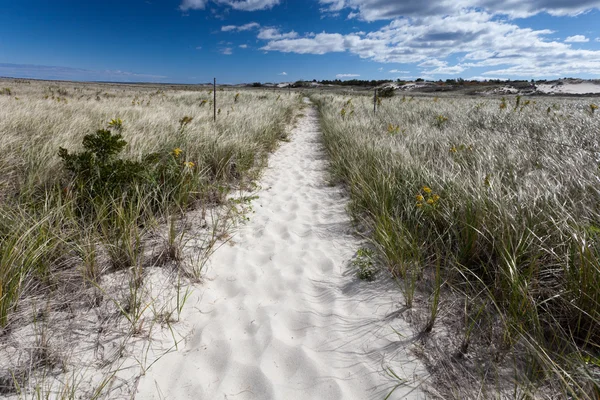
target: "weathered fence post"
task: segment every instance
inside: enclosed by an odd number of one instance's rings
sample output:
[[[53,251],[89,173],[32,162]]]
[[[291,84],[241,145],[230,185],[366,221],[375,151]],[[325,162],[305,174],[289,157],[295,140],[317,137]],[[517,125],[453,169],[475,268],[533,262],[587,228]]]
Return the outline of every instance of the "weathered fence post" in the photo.
[[[214,106],[214,120],[216,123],[216,117],[217,113],[216,112],[217,108],[216,103],[216,78],[214,78],[213,87],[213,94],[214,98],[213,102]]]
[[[374,113],[376,113],[377,99],[377,89],[374,89]]]

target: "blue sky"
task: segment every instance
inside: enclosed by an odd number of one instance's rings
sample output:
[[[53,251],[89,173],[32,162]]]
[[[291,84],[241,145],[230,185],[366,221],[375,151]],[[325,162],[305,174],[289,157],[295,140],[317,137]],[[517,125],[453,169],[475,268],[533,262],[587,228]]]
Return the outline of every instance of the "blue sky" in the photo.
[[[567,76],[600,79],[600,0],[306,0],[0,0],[0,76],[52,79],[190,83],[206,82],[215,77],[223,83],[295,81],[301,79],[431,79],[465,78],[486,79],[553,79]]]

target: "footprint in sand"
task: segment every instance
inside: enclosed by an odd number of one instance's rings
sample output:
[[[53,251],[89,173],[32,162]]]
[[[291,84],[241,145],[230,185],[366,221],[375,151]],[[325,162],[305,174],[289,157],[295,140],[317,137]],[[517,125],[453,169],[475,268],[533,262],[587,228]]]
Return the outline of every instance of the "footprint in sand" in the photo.
[[[317,111],[310,105],[290,137],[291,141],[283,144],[271,157],[260,185],[264,189],[252,203],[255,212],[248,223],[240,228],[235,246],[222,246],[211,256],[209,278],[196,292],[190,302],[198,306],[185,308],[181,319],[194,330],[184,347],[161,358],[139,382],[137,399],[188,399],[323,400],[382,399],[399,383],[384,372],[384,368],[390,367],[406,382],[392,394],[391,399],[426,398],[418,389],[418,376],[424,376],[424,369],[395,332],[411,337],[411,330],[399,320],[395,320],[393,330],[385,316],[397,308],[399,293],[393,285],[373,287],[348,272],[348,264],[361,244],[352,234],[351,224],[345,210],[346,200],[341,189],[327,184],[327,159],[321,144]],[[216,300],[208,304],[207,295]]]

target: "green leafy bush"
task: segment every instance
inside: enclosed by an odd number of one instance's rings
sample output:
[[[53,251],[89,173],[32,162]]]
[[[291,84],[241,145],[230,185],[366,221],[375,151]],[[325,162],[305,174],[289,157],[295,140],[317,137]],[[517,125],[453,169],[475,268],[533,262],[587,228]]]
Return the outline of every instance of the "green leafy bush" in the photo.
[[[60,147],[58,155],[63,161],[65,169],[70,172],[80,188],[84,189],[92,196],[125,191],[129,186],[142,183],[145,177],[145,170],[143,165],[139,162],[117,158],[127,144],[120,134],[114,134],[108,130],[101,129],[94,134],[86,135],[83,140],[84,152],[70,154],[67,149]]]
[[[71,189],[81,202],[85,203],[100,198],[125,198],[132,202],[137,196],[147,193],[159,194],[151,197],[157,202],[161,200],[175,200],[180,198],[181,190],[185,188],[189,182],[194,171],[195,163],[185,160],[182,149],[177,148],[170,152],[161,152],[145,154],[139,161],[126,159],[119,157],[127,144],[121,133],[114,133],[106,129],[101,129],[94,134],[86,135],[83,140],[84,151],[77,153],[70,153],[67,149],[60,147],[58,154],[63,162],[63,166],[72,180],[73,184]],[[118,131],[122,131],[122,121],[114,120],[108,125]],[[149,204],[153,209],[156,204]]]

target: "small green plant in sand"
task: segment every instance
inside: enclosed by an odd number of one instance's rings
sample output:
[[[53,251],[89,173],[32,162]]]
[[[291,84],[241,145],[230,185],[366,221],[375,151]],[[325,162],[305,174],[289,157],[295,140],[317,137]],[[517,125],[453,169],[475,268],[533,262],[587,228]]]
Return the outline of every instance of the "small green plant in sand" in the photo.
[[[364,248],[360,248],[357,252],[356,256],[352,263],[355,268],[357,268],[357,274],[358,278],[362,280],[371,281],[375,280],[376,272],[373,256],[374,258],[374,254],[371,249]]]

